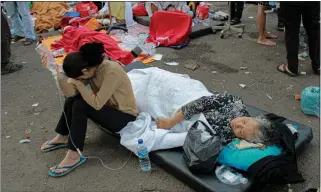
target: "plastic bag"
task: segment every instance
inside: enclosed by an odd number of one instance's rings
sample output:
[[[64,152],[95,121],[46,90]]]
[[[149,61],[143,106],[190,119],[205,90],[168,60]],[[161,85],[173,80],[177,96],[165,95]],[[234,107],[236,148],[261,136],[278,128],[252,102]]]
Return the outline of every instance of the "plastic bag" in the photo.
[[[218,137],[214,136],[214,130],[201,121],[196,121],[189,130],[186,137],[183,147],[184,151],[184,157],[186,160],[189,167],[192,172],[197,172],[208,173],[213,171],[216,166],[216,160],[222,148],[222,144]]]
[[[98,14],[98,9],[96,5],[92,2],[83,2],[81,3],[76,5],[76,11],[79,12],[81,17],[85,17],[92,16],[96,14]]]
[[[312,86],[304,89],[301,94],[301,109],[303,112],[304,113],[308,115],[314,115],[319,117],[320,115],[320,87]]]
[[[196,17],[201,20],[203,20],[209,18],[209,11],[210,9],[206,3],[199,3],[201,4],[197,7],[196,12]]]
[[[44,67],[48,69],[53,73],[56,72],[56,63],[53,56],[50,52],[45,46],[45,45],[41,43],[41,44],[38,45],[35,49],[39,55],[44,56],[46,56],[47,60],[47,65],[45,66]]]
[[[148,16],[148,13],[145,8],[144,3],[139,3],[137,6],[132,8],[133,12],[133,15],[136,16]]]

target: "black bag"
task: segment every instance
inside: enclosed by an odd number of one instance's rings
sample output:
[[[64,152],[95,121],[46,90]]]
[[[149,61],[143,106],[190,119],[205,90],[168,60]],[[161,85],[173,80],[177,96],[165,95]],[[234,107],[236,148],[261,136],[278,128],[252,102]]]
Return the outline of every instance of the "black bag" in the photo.
[[[216,166],[216,160],[222,148],[222,144],[218,137],[214,136],[215,131],[211,127],[207,126],[204,122],[200,121],[196,121],[189,130],[183,146],[184,152],[184,156],[191,171],[194,172],[208,173],[213,171]]]

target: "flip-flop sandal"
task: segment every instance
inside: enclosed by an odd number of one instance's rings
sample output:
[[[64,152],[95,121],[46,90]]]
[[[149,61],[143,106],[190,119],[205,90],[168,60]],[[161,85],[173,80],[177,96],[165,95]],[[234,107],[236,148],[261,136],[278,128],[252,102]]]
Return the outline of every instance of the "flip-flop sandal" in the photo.
[[[82,156],[80,156],[80,158],[79,162],[78,162],[75,164],[71,166],[61,166],[61,168],[58,164],[55,168],[56,169],[67,169],[66,171],[59,173],[54,172],[51,170],[49,171],[49,175],[53,177],[59,177],[64,176],[66,175],[77,167],[84,163],[86,160],[86,158]]]
[[[280,64],[282,65],[278,65],[277,69],[278,71],[287,75],[291,77],[295,77],[299,75],[298,74],[294,74],[294,73],[288,71],[288,69],[286,69],[287,64],[286,66],[286,64]],[[282,70],[279,68],[283,65]]]
[[[50,141],[47,141],[46,146],[50,146],[50,147],[43,149],[40,150],[44,152],[49,152],[60,148],[64,148],[67,147],[67,144],[63,143],[53,144],[50,143]]]
[[[26,38],[24,42],[25,47],[26,46],[31,45],[34,41],[34,40],[27,38]]]

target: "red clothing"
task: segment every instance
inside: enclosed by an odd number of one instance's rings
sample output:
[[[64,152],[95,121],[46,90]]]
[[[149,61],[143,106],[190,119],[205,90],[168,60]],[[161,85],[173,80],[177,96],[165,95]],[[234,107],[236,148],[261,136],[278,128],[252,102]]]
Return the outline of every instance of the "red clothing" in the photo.
[[[114,60],[118,61],[125,65],[129,64],[134,60],[134,56],[130,52],[121,50],[118,46],[117,42],[108,35],[104,33],[97,32],[87,27],[79,27],[71,26],[64,30],[63,38],[58,42],[51,45],[52,50],[56,50],[64,48],[67,54],[69,53],[78,51],[82,45],[91,42],[100,42],[104,44],[105,51],[107,52],[104,54]]]
[[[188,36],[190,34],[192,25],[192,18],[188,15],[182,12],[183,11],[158,11],[154,13],[150,24],[149,33],[149,37],[146,42],[152,42],[157,45],[170,46],[181,45],[189,39]]]
[[[144,3],[141,3],[139,4],[131,10],[133,10],[133,15],[136,16],[148,16],[148,13],[145,8]]]

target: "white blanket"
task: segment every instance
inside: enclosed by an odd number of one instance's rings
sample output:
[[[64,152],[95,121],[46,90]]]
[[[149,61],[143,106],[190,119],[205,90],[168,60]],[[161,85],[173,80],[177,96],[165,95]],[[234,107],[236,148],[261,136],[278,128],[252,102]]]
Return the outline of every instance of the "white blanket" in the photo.
[[[121,137],[121,144],[136,154],[136,148],[138,139],[142,138],[149,151],[173,148],[183,146],[187,132],[193,123],[197,120],[201,120],[208,125],[208,123],[203,114],[195,115],[191,120],[182,122],[173,127],[171,130],[158,129],[154,121],[156,118],[168,118],[175,114],[183,106],[203,96],[208,96],[212,95],[201,82],[191,79],[186,75],[173,73],[154,67],[152,68],[132,70],[128,75],[131,81],[136,99],[138,109],[140,113],[136,121],[128,124],[120,133]]]

